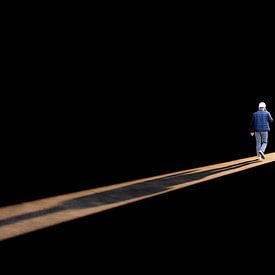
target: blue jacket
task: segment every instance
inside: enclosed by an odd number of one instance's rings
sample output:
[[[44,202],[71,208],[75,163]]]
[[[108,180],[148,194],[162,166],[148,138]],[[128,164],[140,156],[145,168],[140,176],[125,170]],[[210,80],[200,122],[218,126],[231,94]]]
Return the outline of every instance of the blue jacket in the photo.
[[[253,113],[253,115],[251,123],[251,131],[260,132],[270,131],[269,123],[273,123],[273,119],[268,111],[262,110],[256,111],[258,112]]]

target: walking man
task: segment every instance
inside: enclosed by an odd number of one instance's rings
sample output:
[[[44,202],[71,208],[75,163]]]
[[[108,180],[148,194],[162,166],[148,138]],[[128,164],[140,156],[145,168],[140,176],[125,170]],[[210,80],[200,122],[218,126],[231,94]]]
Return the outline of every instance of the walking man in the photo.
[[[273,122],[273,119],[271,115],[266,109],[266,105],[264,102],[260,102],[258,107],[258,111],[254,112],[252,118],[251,125],[251,129],[250,133],[252,137],[253,136],[255,135],[256,141],[256,153],[259,160],[261,160],[265,158],[264,154],[267,146],[268,140],[268,132],[270,131],[270,127],[269,124]]]

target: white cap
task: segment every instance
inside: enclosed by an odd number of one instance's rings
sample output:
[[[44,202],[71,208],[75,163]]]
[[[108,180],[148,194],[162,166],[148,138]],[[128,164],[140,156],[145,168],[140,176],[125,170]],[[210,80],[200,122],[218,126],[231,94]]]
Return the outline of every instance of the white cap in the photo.
[[[264,102],[260,102],[259,104],[259,108],[266,108],[266,104]]]

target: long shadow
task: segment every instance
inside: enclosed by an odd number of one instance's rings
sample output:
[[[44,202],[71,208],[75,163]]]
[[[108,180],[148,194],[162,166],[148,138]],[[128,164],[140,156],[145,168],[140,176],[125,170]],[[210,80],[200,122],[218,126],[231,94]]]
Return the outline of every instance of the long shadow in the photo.
[[[180,184],[186,183],[197,180],[200,180],[208,176],[242,167],[259,161],[253,160],[220,168],[210,169],[210,170],[195,172],[197,171],[185,172],[172,176],[168,176],[164,178],[149,180],[139,183],[119,188],[98,193],[96,193],[65,201],[54,207],[32,212],[1,220],[0,221],[0,227],[12,224],[21,221],[59,212],[70,209],[79,209],[96,207],[129,200],[134,199],[148,195],[152,195],[167,190],[171,187]]]

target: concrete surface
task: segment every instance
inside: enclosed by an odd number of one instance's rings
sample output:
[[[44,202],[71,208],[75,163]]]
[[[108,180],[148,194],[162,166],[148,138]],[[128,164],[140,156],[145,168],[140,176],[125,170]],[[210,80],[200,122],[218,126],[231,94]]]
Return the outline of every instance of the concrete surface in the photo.
[[[183,188],[213,179],[235,173],[275,161],[275,153],[266,154],[266,159],[263,161],[259,161],[252,157],[186,170],[163,175],[126,182],[119,184],[82,191],[69,194],[56,196],[24,203],[4,207],[0,208],[0,240],[4,240],[62,223],[104,211],[138,201]]]

